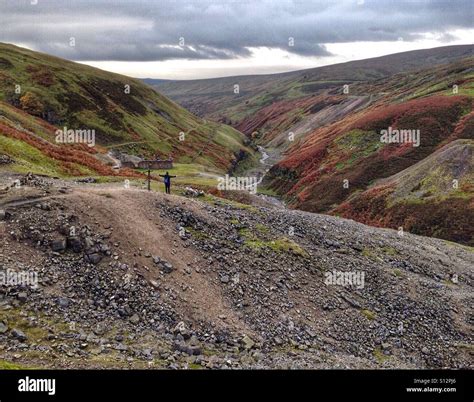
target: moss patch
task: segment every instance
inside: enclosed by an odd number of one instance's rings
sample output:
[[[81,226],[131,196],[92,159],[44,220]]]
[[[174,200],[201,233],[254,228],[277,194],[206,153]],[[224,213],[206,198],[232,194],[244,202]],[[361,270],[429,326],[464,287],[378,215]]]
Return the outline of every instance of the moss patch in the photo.
[[[309,255],[305,249],[293,240],[283,237],[276,239],[267,239],[266,236],[269,229],[263,225],[257,226],[253,229],[245,228],[239,230],[239,234],[244,238],[244,245],[249,248],[254,250],[269,249],[279,253],[290,253],[301,256],[305,258],[309,258]]]
[[[373,311],[366,309],[362,309],[361,312],[366,318],[370,320],[374,320],[376,317],[375,311],[374,313]]]
[[[0,370],[19,370],[26,369],[28,368],[19,364],[9,362],[5,360],[0,360]]]
[[[374,348],[373,355],[375,359],[376,359],[378,363],[382,363],[388,359],[388,356],[384,355],[382,351],[378,348],[376,348],[375,350]]]

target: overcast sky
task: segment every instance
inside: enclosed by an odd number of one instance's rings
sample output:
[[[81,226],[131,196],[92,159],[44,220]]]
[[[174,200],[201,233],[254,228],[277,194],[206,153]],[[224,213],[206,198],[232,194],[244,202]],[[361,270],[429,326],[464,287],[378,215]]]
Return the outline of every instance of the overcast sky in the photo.
[[[474,0],[334,0],[330,1],[304,0],[106,0],[0,0],[0,40],[131,76],[174,79],[204,78],[230,75],[280,72],[324,65],[410,50],[458,44],[470,44],[474,35]]]

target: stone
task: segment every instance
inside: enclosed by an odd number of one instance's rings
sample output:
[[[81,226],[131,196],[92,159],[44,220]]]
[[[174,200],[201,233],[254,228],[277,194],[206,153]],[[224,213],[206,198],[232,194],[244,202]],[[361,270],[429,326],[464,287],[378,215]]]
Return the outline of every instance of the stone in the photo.
[[[230,279],[228,275],[223,275],[220,280],[221,280],[222,283],[227,283],[231,280]]]
[[[68,298],[60,297],[58,299],[58,305],[62,308],[68,308],[70,304],[70,300]]]
[[[71,236],[67,238],[67,246],[77,253],[81,252],[83,247],[80,238],[77,236]]]
[[[99,336],[104,335],[106,331],[106,329],[105,325],[98,323],[93,330],[94,334],[98,335]]]
[[[174,269],[172,264],[168,262],[164,262],[163,265],[163,271],[166,273],[171,273],[173,270]]]
[[[0,164],[9,164],[14,162],[14,158],[13,160],[9,155],[3,154],[1,154],[0,157]]]
[[[54,238],[51,244],[52,250],[58,252],[58,251],[62,251],[66,249],[66,244],[67,246],[66,239],[64,238],[56,238],[55,240]]]
[[[179,230],[179,237],[184,240],[186,240],[187,236],[186,237],[186,232],[184,228],[184,227],[180,226],[178,230]]]
[[[88,177],[84,178],[78,179],[76,181],[79,183],[96,183],[97,181],[97,179],[92,177]]]
[[[202,350],[199,345],[188,345],[182,342],[175,342],[173,345],[173,349],[191,356],[197,356],[202,354]]]
[[[187,339],[191,338],[191,334],[192,335],[190,331],[183,322],[179,322],[175,327],[173,330],[173,332],[177,337],[180,335],[184,338],[182,339]]]
[[[118,343],[115,348],[116,350],[121,351],[127,351],[128,349],[129,348],[125,345],[121,343]]]
[[[357,308],[361,308],[361,304],[358,301],[351,297],[345,294],[342,294],[341,297],[343,299],[350,305],[353,307]]]
[[[133,314],[130,318],[130,322],[136,325],[137,324],[140,322],[140,319],[138,315],[137,314]]]
[[[19,294],[18,292],[17,298],[20,302],[24,302],[26,301],[28,296],[26,292],[20,292]]]
[[[316,337],[316,333],[311,330],[312,329],[307,328],[305,331],[311,338],[315,338]]]
[[[174,333],[176,334],[181,333],[181,334],[187,331],[187,329],[185,323],[182,321],[178,323],[173,330],[173,334]]]
[[[7,332],[8,330],[8,324],[7,326],[4,322],[0,322],[0,334],[3,334]]]
[[[19,330],[20,329],[13,328],[11,332],[12,336],[16,338],[21,341],[25,341],[27,338],[23,331]]]
[[[88,254],[86,257],[86,261],[87,261],[93,264],[97,264],[102,260],[102,256],[100,254],[96,253],[91,253],[93,254]]]
[[[93,248],[94,244],[95,244],[93,239],[91,237],[87,236],[84,240],[84,248],[87,250],[89,250]],[[103,250],[101,251],[105,251],[107,250]]]
[[[248,350],[252,349],[255,345],[255,343],[248,335],[244,335],[241,341],[245,349]]]

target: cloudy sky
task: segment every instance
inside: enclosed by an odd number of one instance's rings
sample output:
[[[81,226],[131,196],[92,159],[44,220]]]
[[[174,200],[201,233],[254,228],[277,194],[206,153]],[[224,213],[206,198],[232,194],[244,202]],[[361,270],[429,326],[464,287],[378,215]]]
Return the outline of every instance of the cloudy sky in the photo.
[[[474,35],[474,0],[254,0],[0,0],[0,42],[11,43],[109,70],[141,78],[191,79],[246,74],[272,73],[300,69],[377,56],[409,50],[459,44],[470,44]]]

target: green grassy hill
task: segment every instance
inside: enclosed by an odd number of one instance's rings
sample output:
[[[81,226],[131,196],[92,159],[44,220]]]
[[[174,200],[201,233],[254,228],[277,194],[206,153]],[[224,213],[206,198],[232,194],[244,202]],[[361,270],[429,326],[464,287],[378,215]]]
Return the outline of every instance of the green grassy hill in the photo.
[[[54,131],[59,128],[95,130],[97,146],[92,150],[82,149],[90,155],[104,154],[112,147],[127,153],[147,157],[172,157],[176,162],[191,163],[227,172],[239,154],[254,152],[244,144],[245,136],[231,127],[198,118],[139,80],[105,71],[7,44],[0,44],[0,116],[3,127],[0,132],[5,137],[6,126],[10,128],[10,143],[13,130],[21,129],[27,137],[33,135],[43,138],[54,148]],[[16,157],[28,159],[31,149],[21,153],[16,143]],[[0,151],[4,153],[12,152],[13,144],[5,144],[6,140],[2,139],[4,143]],[[67,150],[76,149],[68,145]],[[15,141],[20,141],[17,134]]]

